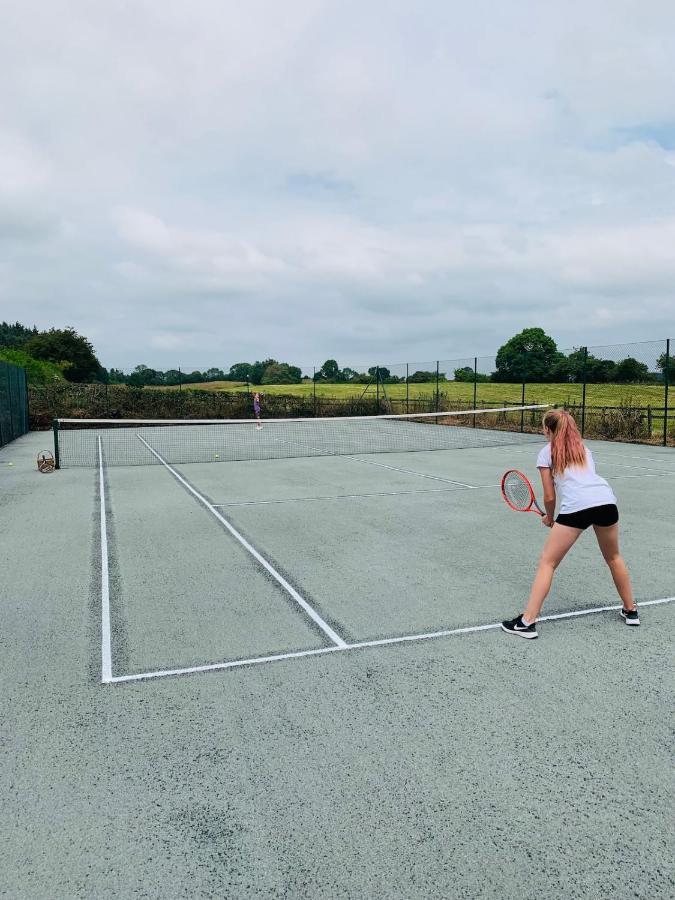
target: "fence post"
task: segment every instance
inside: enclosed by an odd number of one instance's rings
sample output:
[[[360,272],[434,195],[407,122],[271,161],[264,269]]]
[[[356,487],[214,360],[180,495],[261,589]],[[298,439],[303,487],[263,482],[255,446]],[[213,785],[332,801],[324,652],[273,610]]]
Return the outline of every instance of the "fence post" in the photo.
[[[380,375],[379,364],[376,368],[376,413],[379,414],[380,410],[380,402],[379,398],[380,392]]]
[[[581,435],[584,436],[585,432],[586,406],[587,367],[588,349],[585,345],[583,349],[582,380],[582,389],[581,412]]]
[[[474,357],[474,367],[473,390],[473,409],[475,410],[477,407],[477,357]],[[473,427],[476,428],[476,416],[475,411],[472,417],[473,423]]]
[[[439,410],[439,362],[437,359],[436,364],[436,376],[435,399],[435,411],[438,412]]]
[[[313,414],[316,419],[317,413],[317,406],[316,383],[316,367],[313,367]]]
[[[522,378],[521,401],[521,405],[523,408],[525,404],[526,392],[527,364],[527,350],[523,355]],[[524,409],[521,409],[520,422],[520,432],[524,433]]]
[[[406,405],[406,414],[409,414],[409,363],[406,363],[406,399],[405,397]]]
[[[182,390],[182,376],[181,369],[182,368],[178,367],[178,380],[179,392],[183,391]]]
[[[666,341],[665,363],[664,372],[664,413],[663,446],[667,446],[668,438],[668,407],[669,383],[670,353],[670,337]]]

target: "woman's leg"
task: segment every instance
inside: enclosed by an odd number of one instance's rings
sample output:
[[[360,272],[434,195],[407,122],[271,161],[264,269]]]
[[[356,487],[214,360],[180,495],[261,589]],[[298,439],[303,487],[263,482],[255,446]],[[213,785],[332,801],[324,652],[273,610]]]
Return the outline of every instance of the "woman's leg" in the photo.
[[[622,602],[624,610],[632,610],[636,608],[633,596],[629,573],[623,557],[620,555],[618,538],[619,528],[618,523],[609,527],[593,526],[600,549],[612,575],[613,580]]]
[[[532,586],[528,603],[523,615],[528,623],[534,623],[538,617],[545,599],[549,592],[555,570],[564,557],[582,533],[582,529],[578,529],[555,523],[552,527],[550,535],[542,551],[537,571]]]

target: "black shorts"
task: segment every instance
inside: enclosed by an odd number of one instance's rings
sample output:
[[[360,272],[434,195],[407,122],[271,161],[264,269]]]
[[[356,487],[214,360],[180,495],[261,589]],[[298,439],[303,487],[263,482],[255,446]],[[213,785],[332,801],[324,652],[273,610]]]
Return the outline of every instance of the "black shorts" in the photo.
[[[614,504],[607,504],[589,508],[572,513],[558,515],[556,519],[556,523],[570,527],[584,530],[590,526],[608,527],[617,523],[619,519],[618,507]]]

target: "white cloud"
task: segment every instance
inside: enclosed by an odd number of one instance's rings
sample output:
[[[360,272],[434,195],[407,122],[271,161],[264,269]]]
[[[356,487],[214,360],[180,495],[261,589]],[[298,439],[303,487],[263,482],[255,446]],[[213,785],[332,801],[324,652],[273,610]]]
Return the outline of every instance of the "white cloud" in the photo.
[[[0,84],[0,318],[50,325],[72,324],[93,340],[106,366],[198,367],[269,355],[305,363],[331,356],[351,359],[461,356],[490,350],[525,325],[542,324],[564,345],[656,337],[675,332],[672,293],[675,226],[675,85],[670,73],[675,52],[675,11],[669,0],[615,0],[610,18],[604,0],[574,0],[559,6],[527,0],[459,6],[434,0],[421,9],[408,1],[254,0],[244,5],[181,0],[160,7],[149,0],[130,5],[27,1],[4,8],[0,44],[4,78]]]

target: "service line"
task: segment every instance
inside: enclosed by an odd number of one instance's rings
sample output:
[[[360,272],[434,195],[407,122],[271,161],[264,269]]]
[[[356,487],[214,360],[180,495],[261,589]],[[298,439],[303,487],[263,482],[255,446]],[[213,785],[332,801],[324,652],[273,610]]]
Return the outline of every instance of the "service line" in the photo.
[[[499,629],[502,623],[492,623],[452,629],[358,642],[336,646],[284,653],[191,667],[118,676],[111,679],[112,683],[125,683],[171,676],[186,675],[231,669],[285,660],[316,656],[332,653],[427,640]],[[540,617],[537,622],[560,620],[619,610],[621,605],[617,604],[555,614]],[[675,596],[647,601],[638,604],[640,608],[670,603],[675,601]]]

